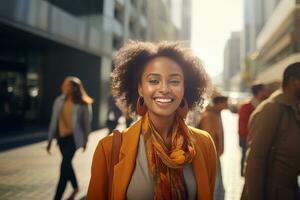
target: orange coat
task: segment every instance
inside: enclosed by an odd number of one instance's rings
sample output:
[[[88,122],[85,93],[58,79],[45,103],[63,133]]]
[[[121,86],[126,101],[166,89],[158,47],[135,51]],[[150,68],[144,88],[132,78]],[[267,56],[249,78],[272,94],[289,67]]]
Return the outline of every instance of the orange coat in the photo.
[[[214,188],[216,172],[216,151],[212,140],[208,133],[195,128],[189,127],[192,134],[192,139],[195,145],[196,151],[196,155],[192,163],[194,173],[197,184],[197,200],[212,200]],[[123,139],[120,151],[119,163],[114,166],[114,173],[112,191],[112,199],[119,200],[126,199],[127,188],[130,182],[133,171],[135,166],[141,127],[141,120],[140,120],[123,132]],[[110,135],[99,142],[94,154],[91,172],[91,176],[87,196],[87,200],[103,200],[108,199],[108,185],[111,155],[112,145],[112,138]]]
[[[218,155],[219,156],[221,156],[222,155],[224,150],[223,131],[222,121],[221,117],[220,112],[216,111],[214,107],[207,107],[205,112],[202,114],[200,123],[199,128],[210,133],[211,136],[215,144]]]

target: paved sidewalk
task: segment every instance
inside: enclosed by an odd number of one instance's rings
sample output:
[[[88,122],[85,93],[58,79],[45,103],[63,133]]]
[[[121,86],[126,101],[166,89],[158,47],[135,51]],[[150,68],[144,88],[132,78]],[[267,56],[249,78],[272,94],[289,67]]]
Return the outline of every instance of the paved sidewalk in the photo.
[[[54,141],[52,145],[51,155],[47,155],[46,148],[47,142],[45,141],[0,153],[0,199],[3,200],[47,200],[53,199],[59,174],[61,157],[58,147]],[[76,153],[73,162],[74,169],[78,180],[80,191],[76,199],[84,199],[87,189],[90,176],[90,168],[93,154],[98,141],[107,134],[107,129],[102,129],[92,133],[89,138],[89,142],[86,150],[83,154],[80,148]],[[71,186],[68,184],[65,194],[64,199],[70,195],[72,191]]]
[[[222,172],[223,178],[223,182],[225,189],[225,198],[223,199],[230,200],[240,200],[240,196],[243,188],[244,180],[240,175],[240,167],[241,151],[239,146],[238,137],[238,118],[237,114],[232,114],[229,110],[225,110],[222,112],[222,116],[224,131],[224,153],[221,157]]]

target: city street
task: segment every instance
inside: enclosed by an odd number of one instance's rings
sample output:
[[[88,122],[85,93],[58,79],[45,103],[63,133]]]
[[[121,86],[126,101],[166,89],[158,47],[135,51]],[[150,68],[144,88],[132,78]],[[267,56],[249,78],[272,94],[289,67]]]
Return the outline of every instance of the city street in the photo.
[[[86,149],[77,150],[72,160],[79,187],[75,200],[86,200],[93,155],[98,142],[112,130],[121,114],[116,105],[124,103],[124,109],[137,110],[132,108],[131,102],[140,96],[137,106],[148,105],[147,98],[153,98],[159,107],[168,109],[181,93],[184,97],[190,105],[195,100],[208,101],[211,94],[213,104],[218,104],[217,97],[228,100],[231,110],[222,110],[222,119],[224,134],[224,146],[217,135],[215,139],[218,154],[224,149],[223,153],[217,161],[216,187],[214,193],[214,200],[239,200],[243,189],[244,179],[241,175],[241,149],[239,145],[238,120],[237,109],[245,99],[252,99],[244,113],[248,121],[248,116],[266,96],[281,88],[290,108],[288,112],[280,112],[279,122],[289,122],[299,117],[297,108],[300,53],[300,0],[231,0],[227,1],[167,0],[101,0],[74,0],[13,0],[0,2],[0,200],[50,200],[54,198],[60,175],[62,155],[55,140],[52,144],[51,153],[47,153],[48,126],[51,138],[59,131],[61,137],[70,136],[59,141],[64,150],[63,175],[72,180],[73,186],[77,187],[69,162],[74,153],[71,133],[75,133],[76,144],[86,143],[82,133],[90,132],[90,125],[94,131],[90,134]],[[253,147],[257,154],[267,154],[266,166],[260,172],[267,171],[268,178],[277,177],[267,182],[284,193],[290,191],[279,184],[290,185],[282,172],[283,170],[290,178],[299,172],[299,151],[294,149],[297,145],[298,138],[287,135],[282,139],[276,136],[282,132],[299,133],[294,121],[293,126],[282,123],[292,130],[288,131],[278,123],[278,134],[258,134],[258,140]],[[156,127],[167,133],[163,120],[154,120]],[[72,187],[69,182],[62,199],[68,199],[72,193]],[[118,130],[123,131],[127,120],[123,116],[119,121]],[[221,130],[219,115],[212,127]],[[259,144],[264,140],[269,141],[269,146]],[[178,80],[169,79],[179,73]],[[206,189],[202,179],[199,187]],[[254,159],[252,164],[256,166],[259,159]],[[64,188],[65,181],[61,181],[60,188]],[[241,131],[241,136],[245,136],[249,133]],[[158,78],[151,81],[148,75]],[[198,93],[202,95],[201,99],[196,98]],[[300,176],[298,176],[298,186],[300,186]],[[100,129],[105,123],[107,128]]]
[[[58,180],[60,161],[61,157],[57,146],[53,145],[51,150],[51,156],[46,153],[46,141],[6,151],[0,153],[0,199],[5,200],[30,199],[31,200],[49,200],[53,199],[56,185]],[[222,114],[225,133],[225,150],[223,155],[221,158],[224,184],[225,188],[225,200],[238,200],[242,189],[243,181],[239,175],[240,169],[240,152],[238,144],[237,129],[237,115],[225,110]],[[107,134],[107,129],[102,129],[91,134],[89,138],[89,142],[86,150],[83,154],[81,150],[77,151],[73,162],[80,188],[80,192],[75,199],[84,199],[86,194],[88,183],[90,176],[90,166],[94,150],[99,140]],[[72,192],[70,184],[68,185],[65,193],[64,200]]]

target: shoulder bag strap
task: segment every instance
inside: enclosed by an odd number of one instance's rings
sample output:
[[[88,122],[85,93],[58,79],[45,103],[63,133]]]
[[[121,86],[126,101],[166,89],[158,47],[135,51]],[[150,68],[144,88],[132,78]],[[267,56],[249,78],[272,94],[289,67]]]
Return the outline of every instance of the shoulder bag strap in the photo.
[[[121,133],[117,130],[113,130],[113,138],[112,145],[111,160],[110,164],[109,181],[109,186],[108,191],[109,199],[111,200],[112,196],[112,188],[114,172],[114,166],[118,163],[119,159],[119,154],[122,142],[122,133]]]

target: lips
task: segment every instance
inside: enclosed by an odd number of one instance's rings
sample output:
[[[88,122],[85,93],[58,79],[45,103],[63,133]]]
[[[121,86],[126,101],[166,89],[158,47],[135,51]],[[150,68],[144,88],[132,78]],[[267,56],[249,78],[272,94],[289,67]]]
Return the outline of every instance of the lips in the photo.
[[[160,103],[170,103],[174,101],[174,99],[170,98],[154,98],[155,102]]]

